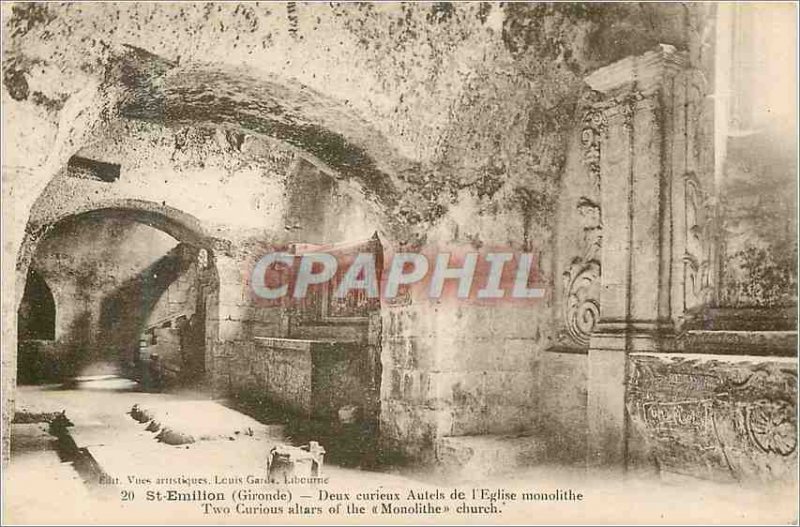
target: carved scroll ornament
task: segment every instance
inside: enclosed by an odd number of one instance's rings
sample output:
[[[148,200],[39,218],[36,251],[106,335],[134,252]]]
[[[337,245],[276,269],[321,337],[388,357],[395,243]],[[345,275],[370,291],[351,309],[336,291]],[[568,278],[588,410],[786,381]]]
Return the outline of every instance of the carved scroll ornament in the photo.
[[[566,335],[572,343],[582,346],[588,345],[590,336],[599,320],[600,310],[599,300],[601,268],[599,254],[602,242],[602,233],[600,207],[589,199],[583,197],[579,202],[577,208],[582,220],[584,238],[583,243],[583,255],[572,260],[568,269],[563,275],[565,296],[563,311]]]
[[[587,166],[590,178],[597,192],[599,192],[601,175],[600,163],[601,151],[601,142],[607,131],[607,122],[603,110],[599,109],[591,109],[584,114],[582,121],[581,140],[581,144],[583,148],[583,156],[584,164]]]

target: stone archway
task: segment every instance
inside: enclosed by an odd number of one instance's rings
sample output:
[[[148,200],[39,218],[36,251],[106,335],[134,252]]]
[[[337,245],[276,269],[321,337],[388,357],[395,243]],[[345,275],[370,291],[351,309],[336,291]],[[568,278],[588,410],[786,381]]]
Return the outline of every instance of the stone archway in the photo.
[[[48,232],[61,222],[74,220],[75,218],[95,216],[128,218],[165,232],[177,240],[193,244],[212,250],[225,247],[225,242],[211,237],[200,221],[192,215],[166,205],[138,199],[113,199],[58,212],[52,216],[40,216],[37,212],[41,205],[35,204],[32,210],[17,257],[17,272],[26,272],[38,244]]]
[[[301,151],[304,159],[337,180],[355,184],[361,196],[380,212],[386,223],[379,228],[391,240],[406,237],[397,215],[388,213],[399,201],[397,173],[411,169],[412,164],[393,149],[369,124],[358,119],[346,106],[305,87],[282,80],[258,78],[241,71],[224,71],[206,66],[179,67],[141,50],[130,48],[111,62],[104,83],[87,87],[80,98],[71,99],[65,108],[54,148],[46,164],[34,173],[27,184],[42,190],[28,190],[41,197],[47,185],[64,170],[64,163],[82,147],[101,138],[110,122],[141,121],[167,126],[209,126],[221,130],[234,150],[240,145],[244,134],[275,139]],[[135,215],[143,222],[173,235],[198,242],[214,255],[220,279],[220,295],[209,310],[219,310],[220,297],[240,298],[244,275],[241,262],[231,255],[241,249],[210,235],[196,219],[166,205],[146,201],[122,199],[106,203],[91,203],[84,209],[78,209],[39,221],[29,221],[23,232],[15,232],[17,284],[22,284],[37,243],[57,221],[74,214],[96,214],[95,209]],[[240,333],[234,312],[232,320],[217,320],[207,326],[223,341],[229,339],[229,333]],[[11,412],[3,415],[7,424],[13,414],[13,383],[7,376],[5,393]],[[37,204],[32,200],[19,206],[33,219]],[[16,371],[15,354],[7,349],[6,364]],[[206,365],[214,362],[214,346],[208,346]],[[17,324],[10,316],[4,318],[4,325]],[[15,293],[15,306],[21,300],[19,288]],[[65,121],[73,114],[77,117],[74,123]]]
[[[386,206],[393,206],[399,198],[398,182],[395,175],[411,167],[409,160],[399,155],[376,129],[358,117],[345,105],[301,84],[272,76],[256,77],[246,70],[198,65],[179,66],[135,47],[121,58],[116,74],[126,93],[116,102],[120,117],[169,125],[192,124],[208,124],[226,129],[233,134],[228,139],[235,144],[242,141],[236,134],[247,133],[270,137],[284,142],[303,151],[310,162],[336,173],[338,177],[357,181],[363,188],[364,194]]]
[[[229,244],[222,240],[212,238],[198,219],[189,214],[161,204],[139,200],[113,200],[100,204],[97,208],[64,212],[45,222],[31,221],[19,254],[17,273],[19,279],[31,270],[33,256],[47,235],[67,226],[79,224],[91,227],[94,222],[113,220],[145,225],[169,235],[178,243],[173,251],[164,256],[150,268],[143,270],[141,276],[127,282],[102,302],[95,330],[97,340],[115,348],[121,363],[131,364],[134,354],[138,354],[139,335],[151,311],[174,279],[189,268],[185,264],[187,255],[197,260],[195,272],[202,277],[196,303],[203,308],[196,314],[203,317],[203,321],[193,320],[193,327],[204,334],[190,340],[194,346],[202,347],[202,356],[195,358],[191,368],[201,375],[205,374],[207,360],[217,339],[218,293],[220,282],[217,267],[218,260],[225,258],[225,249]],[[129,319],[123,332],[118,323],[120,318]],[[183,268],[174,268],[183,258]],[[151,280],[147,275],[160,276],[158,280]]]

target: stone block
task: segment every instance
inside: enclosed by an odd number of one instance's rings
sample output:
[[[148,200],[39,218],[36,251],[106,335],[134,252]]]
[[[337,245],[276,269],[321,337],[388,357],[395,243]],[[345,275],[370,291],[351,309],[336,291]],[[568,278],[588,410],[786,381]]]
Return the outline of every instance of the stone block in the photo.
[[[216,339],[219,329],[219,319],[214,316],[207,316],[205,321],[206,327],[206,339],[208,340],[209,337]]]
[[[438,350],[436,346],[436,342],[426,338],[414,337],[404,337],[385,340],[382,344],[382,360],[398,367],[407,369],[426,370],[430,370],[435,368],[436,354]]]
[[[383,338],[404,337],[431,337],[437,334],[437,307],[427,302],[422,302],[408,305],[387,307],[383,316]]]
[[[452,388],[455,378],[458,374],[451,372],[433,372],[428,375],[427,389],[425,395],[425,405],[432,408],[440,408],[444,407],[449,408],[453,405],[453,392]]]
[[[477,337],[473,338],[465,338],[462,336],[455,338],[444,337],[434,341],[434,349],[435,353],[434,366],[435,371],[449,372],[472,371],[479,372],[486,371],[493,368],[492,361],[492,355],[496,350],[497,344],[491,339]]]
[[[541,430],[542,437],[547,437],[554,459],[569,461],[579,461],[585,459],[586,454],[587,406],[587,387],[588,361],[587,354],[543,352],[539,363],[537,409],[538,418],[536,426]]]
[[[539,358],[540,350],[540,345],[533,339],[506,338],[503,343],[502,352],[499,359],[498,370],[511,371],[532,371],[536,362]]]
[[[537,381],[532,371],[500,371],[498,372],[487,372],[484,377],[485,381],[484,396],[485,403],[491,406],[502,405],[529,405],[536,400],[538,390]]]
[[[280,323],[283,313],[283,309],[279,307],[262,307],[256,306],[252,308],[254,319],[263,322],[271,322]]]
[[[446,304],[435,307],[433,314],[436,325],[435,327],[436,337],[440,339],[456,339],[468,335],[473,338],[488,338],[492,336],[492,328],[488,321],[492,315],[492,307],[467,304]]]
[[[537,312],[537,307],[510,305],[493,308],[486,315],[486,320],[491,330],[491,334],[503,338],[523,338],[534,339],[541,335],[537,318],[548,314],[543,300],[541,307]]]
[[[654,458],[661,473],[674,473],[720,481],[797,482],[797,359],[774,357],[738,357],[634,353],[628,357],[627,392],[626,408],[631,423],[627,437],[629,448],[638,458],[631,461],[642,463]]]
[[[408,362],[407,357],[408,357],[409,339],[405,338],[401,339],[394,339],[383,342],[382,354],[384,360],[388,360],[395,367],[404,368]]]
[[[433,443],[438,434],[439,418],[439,411],[426,408],[396,400],[382,400],[380,417],[381,439],[388,450],[398,452],[407,457],[424,461],[432,458]]]
[[[238,305],[249,298],[242,293],[247,293],[246,288],[240,283],[236,281],[230,282],[220,282],[218,294],[218,301],[219,305]]]
[[[249,339],[252,335],[252,328],[250,324],[246,322],[237,321],[221,320],[219,324],[219,339],[223,341],[231,341]]]
[[[450,388],[452,401],[454,406],[475,408],[483,405],[485,400],[485,391],[486,377],[485,372],[458,372],[446,376],[441,383],[446,379],[446,386]]]
[[[280,320],[271,320],[266,322],[260,321],[254,321],[251,325],[253,337],[268,337],[281,336],[281,329]]]
[[[404,401],[414,402],[418,401],[419,387],[415,381],[415,372],[406,370],[403,372],[402,391],[402,397]]]
[[[239,302],[237,303],[221,303],[219,306],[219,313],[218,318],[222,321],[249,321],[258,319],[256,309]]]
[[[430,343],[427,339],[415,338],[406,339],[406,367],[414,370],[429,369],[431,362],[431,355],[436,351],[430,347]]]
[[[479,435],[488,433],[489,412],[493,410],[481,402],[476,404],[454,406],[451,411],[453,419],[451,432],[453,436]]]
[[[400,400],[402,396],[402,371],[394,367],[391,369],[384,367],[382,374],[381,393],[381,398],[388,400]]]
[[[625,462],[625,428],[626,424],[625,399],[625,370],[626,354],[615,350],[590,349],[588,357],[587,408],[589,448],[588,460],[591,465],[605,467],[623,467]]]
[[[532,400],[530,404],[498,405],[490,413],[486,423],[486,429],[488,434],[524,434],[535,433],[539,436],[539,431],[536,425],[538,417],[536,408]]]

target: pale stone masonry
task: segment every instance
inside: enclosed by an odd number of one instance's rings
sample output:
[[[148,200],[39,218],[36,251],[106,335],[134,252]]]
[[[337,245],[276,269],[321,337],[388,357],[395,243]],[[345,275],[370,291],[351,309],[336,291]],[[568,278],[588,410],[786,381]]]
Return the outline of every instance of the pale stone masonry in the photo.
[[[747,97],[735,90],[759,80],[758,65],[725,73],[734,45],[757,45],[756,24],[739,24],[735,39],[717,21],[757,14],[720,12],[714,4],[291,3],[281,4],[4,4],[3,110],[3,458],[6,463],[18,370],[39,360],[42,372],[81,370],[96,359],[124,363],[125,373],[168,388],[175,380],[218,397],[248,399],[339,430],[362,425],[371,452],[420,464],[462,465],[481,471],[492,458],[502,467],[549,462],[690,475],[708,479],[787,479],[796,461],[796,244],[796,203],[796,146],[748,87]],[[337,303],[324,288],[298,303],[263,303],[251,289],[252,268],[268,251],[320,248],[350,255],[356,245],[384,258],[403,251],[495,250],[534,255],[544,296],[534,302],[485,304],[433,298],[410,289],[394,298],[367,301],[355,295]],[[17,339],[19,311],[30,275],[44,277],[56,308],[53,339]],[[748,130],[722,126],[733,119]]]

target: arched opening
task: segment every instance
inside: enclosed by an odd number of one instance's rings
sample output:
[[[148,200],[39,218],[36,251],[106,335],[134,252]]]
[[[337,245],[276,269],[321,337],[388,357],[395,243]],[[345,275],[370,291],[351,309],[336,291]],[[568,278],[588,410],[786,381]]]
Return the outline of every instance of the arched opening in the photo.
[[[375,132],[352,120],[346,109],[330,113],[330,103],[302,90],[297,92],[252,79],[239,87],[233,76],[217,75],[214,84],[233,82],[227,89],[239,90],[244,100],[262,100],[232,112],[222,99],[215,98],[202,113],[188,101],[182,113],[137,113],[135,105],[120,108],[121,119],[113,123],[132,127],[134,137],[144,126],[161,127],[173,134],[151,143],[156,148],[167,144],[169,151],[154,154],[135,139],[110,133],[119,149],[107,148],[102,137],[73,154],[88,159],[104,159],[124,167],[119,181],[95,181],[65,169],[55,176],[34,207],[18,260],[18,271],[23,277],[41,242],[63,223],[79,219],[127,217],[171,235],[185,247],[170,256],[175,262],[165,270],[152,261],[144,268],[141,279],[122,284],[95,306],[94,316],[78,320],[92,337],[88,345],[73,345],[80,366],[71,373],[89,375],[102,372],[86,369],[88,348],[100,356],[112,350],[120,373],[155,387],[168,381],[179,369],[195,382],[208,379],[215,396],[228,396],[237,392],[264,393],[269,390],[261,377],[265,342],[281,340],[281,351],[297,357],[296,341],[314,340],[314,346],[329,347],[346,335],[349,353],[358,357],[358,380],[368,392],[368,403],[357,409],[333,399],[324,417],[338,429],[346,424],[362,437],[376,440],[380,408],[382,306],[376,305],[350,327],[335,320],[292,327],[292,317],[253,308],[240,292],[247,279],[240,255],[255,256],[249,244],[277,243],[326,244],[361,239],[376,231],[396,231],[398,221],[384,209],[398,200],[391,174],[404,165]],[[171,303],[169,272],[184,273],[187,262],[206,257],[214,274],[194,299],[194,311],[155,316],[159,302]],[[257,170],[230,160],[258,157],[282,159],[283,151],[270,143],[281,143],[297,155],[286,171]],[[312,105],[300,101],[296,108],[309,107],[309,115],[287,116],[270,90],[290,99],[312,97]],[[234,184],[216,186],[218,181],[198,177],[217,157],[225,174],[218,180]],[[166,95],[166,108],[178,107],[172,87],[181,88],[171,77]],[[277,172],[288,184],[256,187]],[[215,256],[224,262],[220,269],[226,295],[213,294],[220,283]],[[370,216],[373,210],[379,219],[354,227],[353,217]],[[243,194],[225,190],[242,186],[245,178],[252,184]],[[208,231],[233,242],[219,245]],[[200,222],[183,210],[202,218],[208,229],[197,228]],[[198,127],[206,128],[197,138],[190,134]],[[315,200],[298,199],[310,196],[308,189],[315,190]],[[370,211],[354,210],[354,201]],[[381,162],[369,152],[382,151]],[[196,197],[192,189],[204,189],[204,193]],[[205,347],[197,336],[205,332]],[[192,74],[204,81],[203,71]]]
[[[19,315],[18,379],[21,384],[64,380],[74,377],[114,374],[138,381],[144,389],[157,389],[174,384],[202,385],[204,380],[207,342],[215,340],[214,327],[206,319],[214,316],[219,283],[211,242],[198,227],[199,223],[186,222],[184,216],[168,209],[160,210],[155,204],[129,204],[125,207],[103,208],[66,216],[48,226],[43,236],[29,238],[29,271]],[[56,315],[53,292],[62,307]]]
[[[119,106],[120,117],[133,122],[172,126],[212,127],[221,132],[234,156],[247,151],[247,137],[268,138],[302,152],[287,178],[289,182],[283,192],[285,210],[275,237],[285,244],[310,245],[347,244],[364,239],[379,229],[390,240],[413,238],[406,216],[398,213],[402,206],[402,174],[419,170],[419,165],[397,151],[376,128],[358,117],[349,106],[302,85],[275,77],[259,77],[242,70],[206,65],[176,65],[138,49],[123,58],[127,68],[149,74],[127,76],[121,81],[129,87],[128,96]],[[298,310],[286,310],[278,316],[256,308],[258,322],[236,321],[240,310],[233,307],[233,323],[246,325],[246,343],[230,344],[215,366],[221,392],[271,400],[267,407],[278,401],[300,412],[325,414],[323,420],[338,432],[358,414],[354,425],[360,437],[377,439],[382,403],[383,339],[393,337],[382,329],[387,307],[378,303],[356,307],[357,316],[348,311],[355,306],[329,305],[320,297],[312,312],[326,315],[306,321]],[[353,362],[358,364],[358,386],[366,392],[360,405],[342,403],[336,383],[312,383],[311,391],[325,385],[310,405],[300,401],[302,391],[284,381],[287,376],[278,363],[264,366],[263,353],[289,356],[295,362],[299,340],[311,346],[351,345]],[[358,220],[349,223],[351,209],[336,206],[336,194],[350,184],[357,189],[351,208],[368,207],[376,212],[367,227]],[[309,377],[317,380],[327,376],[340,381],[343,376],[330,373],[343,365],[330,363],[327,372],[316,363],[291,373],[294,378],[313,370]]]
[[[23,340],[55,340],[55,325],[56,307],[52,293],[45,280],[32,268],[28,273],[23,296],[18,312],[18,339]]]
[[[34,270],[30,268],[27,278],[22,299],[18,311],[18,383],[35,383],[57,375],[58,371],[49,359],[55,338],[56,305],[52,292],[43,277]]]

